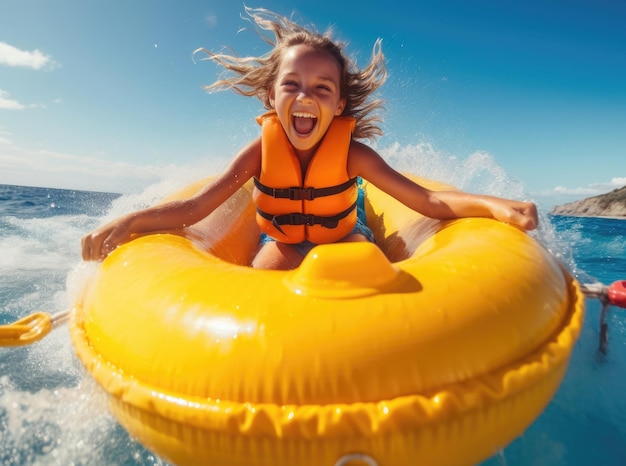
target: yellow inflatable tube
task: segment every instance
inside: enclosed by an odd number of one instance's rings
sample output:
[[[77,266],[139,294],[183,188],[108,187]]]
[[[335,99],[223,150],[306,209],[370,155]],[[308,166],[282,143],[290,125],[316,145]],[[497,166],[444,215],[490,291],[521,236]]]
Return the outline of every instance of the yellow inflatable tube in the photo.
[[[534,239],[514,227],[487,219],[466,219],[439,223],[416,214],[371,186],[366,186],[366,212],[379,244],[333,244],[316,247],[294,271],[260,271],[248,267],[259,239],[248,185],[201,224],[188,229],[186,237],[167,234],[144,236],[118,248],[103,263],[76,303],[70,329],[78,357],[110,396],[112,410],[123,426],[149,449],[175,464],[240,466],[347,465],[391,466],[476,464],[507,445],[540,414],[558,388],[582,325],[584,301],[577,284]],[[432,189],[443,189],[436,182],[417,180]],[[178,196],[187,196],[199,187],[194,185]]]

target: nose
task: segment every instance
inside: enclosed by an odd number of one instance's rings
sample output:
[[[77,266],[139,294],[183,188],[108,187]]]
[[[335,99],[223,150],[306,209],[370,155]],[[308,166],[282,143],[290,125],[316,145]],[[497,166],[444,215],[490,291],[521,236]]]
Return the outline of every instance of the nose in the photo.
[[[312,98],[310,93],[308,89],[302,88],[298,94],[297,96],[297,100],[301,102],[308,102],[312,101]]]

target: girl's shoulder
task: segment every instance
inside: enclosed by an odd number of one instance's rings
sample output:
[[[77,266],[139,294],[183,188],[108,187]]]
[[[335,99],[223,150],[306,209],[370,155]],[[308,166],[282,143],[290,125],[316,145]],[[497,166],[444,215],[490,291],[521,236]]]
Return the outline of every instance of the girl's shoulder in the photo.
[[[349,150],[348,157],[348,171],[352,177],[357,176],[362,176],[367,179],[373,169],[380,168],[386,165],[379,153],[369,146],[356,140],[352,140]]]
[[[349,153],[349,158],[356,157],[370,157],[374,156],[379,157],[379,154],[372,148],[368,145],[354,139],[350,142]]]

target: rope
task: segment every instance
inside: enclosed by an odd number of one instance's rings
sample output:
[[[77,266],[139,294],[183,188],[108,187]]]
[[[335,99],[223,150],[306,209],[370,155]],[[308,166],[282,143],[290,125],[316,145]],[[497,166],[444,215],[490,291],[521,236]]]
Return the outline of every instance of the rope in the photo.
[[[585,296],[601,300],[601,301],[606,300],[608,301],[608,287],[601,283],[594,283],[592,284],[581,284],[580,286],[581,290]]]
[[[626,280],[614,282],[611,286],[607,286],[601,283],[585,284],[580,285],[581,290],[586,297],[591,298],[598,299],[602,306],[600,317],[600,329],[598,350],[603,355],[607,355],[608,345],[608,328],[607,317],[611,305],[623,308],[626,308]]]
[[[68,308],[68,310],[61,311],[51,316],[51,323],[53,328],[56,328],[62,325],[68,321],[70,317],[71,312]]]

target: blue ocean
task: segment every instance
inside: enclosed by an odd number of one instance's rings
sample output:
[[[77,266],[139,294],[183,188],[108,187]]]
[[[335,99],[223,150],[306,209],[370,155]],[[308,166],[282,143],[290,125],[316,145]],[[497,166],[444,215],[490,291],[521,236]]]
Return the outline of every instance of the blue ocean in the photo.
[[[86,373],[74,354],[67,326],[60,326],[39,342],[26,347],[0,348],[0,465],[159,465],[166,464],[129,437],[108,411],[106,397]],[[82,235],[109,219],[155,201],[153,193],[164,191],[153,187],[142,193],[125,195],[0,185],[0,324],[7,324],[38,310],[53,313],[70,308],[73,296],[97,266],[80,261],[80,239]],[[566,377],[556,396],[540,417],[514,442],[484,462],[484,466],[626,465],[626,311],[614,308],[608,313],[609,337],[606,355],[598,352],[601,305],[595,300],[587,298],[587,310],[583,332],[574,352]],[[626,277],[626,220],[548,216],[542,207],[541,228],[533,234],[583,283],[601,282],[607,284]],[[443,163],[435,166],[427,175],[469,190],[512,197],[521,196],[519,185],[509,180],[492,161],[479,156],[473,160],[456,162],[456,168],[442,169]],[[414,168],[417,163],[396,147],[387,155],[401,169]]]

